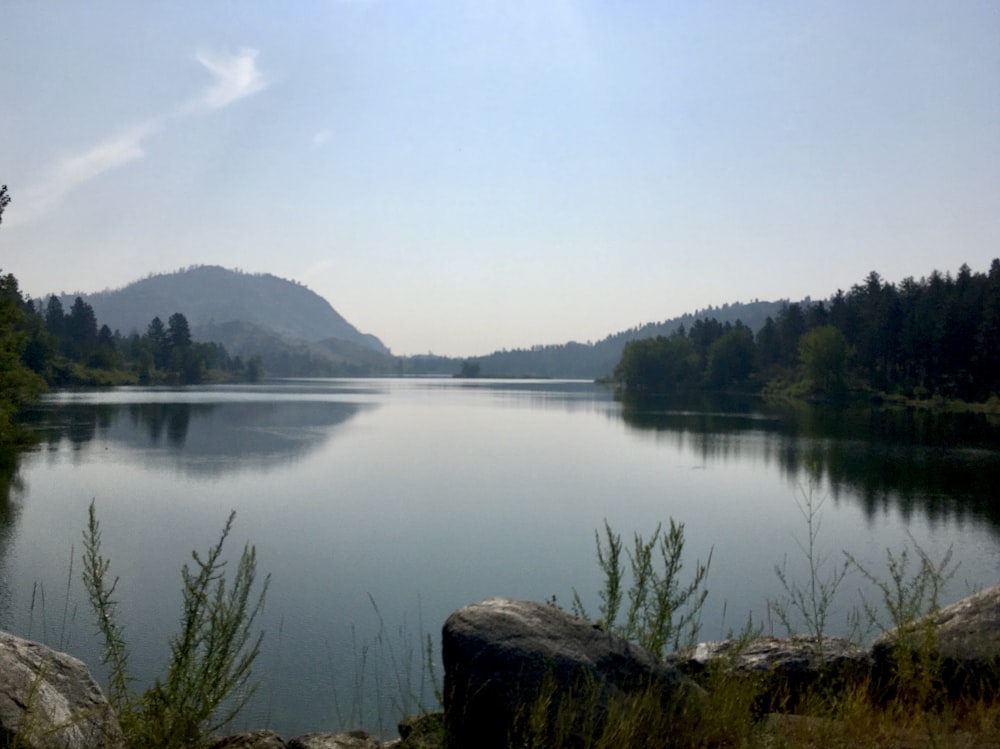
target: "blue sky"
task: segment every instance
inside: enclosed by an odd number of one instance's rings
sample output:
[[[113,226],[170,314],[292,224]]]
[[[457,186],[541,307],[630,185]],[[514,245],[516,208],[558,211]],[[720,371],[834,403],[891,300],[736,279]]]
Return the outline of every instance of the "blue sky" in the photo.
[[[827,296],[876,270],[891,281],[968,264],[982,272],[1000,252],[1000,7],[993,0],[637,2],[370,0],[271,2],[0,0],[0,179],[14,197],[0,228],[0,264],[31,295],[116,288],[151,273],[207,263],[296,279],[322,295],[359,329],[376,334],[398,354],[475,355],[498,349],[601,338],[608,333],[725,302]]]

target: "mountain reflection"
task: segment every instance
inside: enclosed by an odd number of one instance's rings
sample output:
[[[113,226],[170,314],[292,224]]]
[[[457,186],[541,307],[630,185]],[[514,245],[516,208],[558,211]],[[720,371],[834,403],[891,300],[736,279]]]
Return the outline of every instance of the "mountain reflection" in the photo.
[[[859,502],[869,518],[895,508],[906,518],[918,512],[930,519],[985,520],[1000,534],[1000,507],[993,500],[992,477],[1000,474],[1000,425],[996,418],[980,414],[938,413],[902,409],[840,408],[799,403],[772,405],[751,399],[702,397],[697,399],[624,399],[622,413],[626,424],[691,450],[704,462],[757,457],[767,465],[776,464],[785,476],[796,482],[828,481],[834,500],[852,499]]]
[[[254,401],[114,403],[75,403],[39,408],[32,414],[31,423],[40,435],[42,449],[54,452],[67,446],[74,451],[89,449],[95,441],[114,444],[116,448],[143,452],[143,462],[195,475],[215,477],[231,472],[248,469],[265,470],[301,459],[330,440],[332,429],[349,421],[366,405],[332,401],[286,400]]]

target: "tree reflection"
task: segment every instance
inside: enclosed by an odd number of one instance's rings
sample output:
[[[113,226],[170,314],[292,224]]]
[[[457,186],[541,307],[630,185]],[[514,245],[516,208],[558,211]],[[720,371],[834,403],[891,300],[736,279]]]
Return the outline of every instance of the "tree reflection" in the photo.
[[[363,407],[359,404],[327,401],[224,401],[204,403],[160,402],[118,404],[100,403],[47,404],[34,410],[29,417],[46,450],[56,451],[66,444],[74,451],[86,450],[97,439],[121,449],[143,451],[147,462],[192,474],[216,476],[248,467],[261,469],[299,459],[329,440],[331,428],[352,419]]]
[[[993,500],[992,476],[1000,475],[1000,430],[995,420],[983,415],[856,407],[840,408],[799,403],[767,404],[760,400],[703,396],[696,399],[626,398],[621,402],[624,423],[638,430],[650,431],[694,452],[703,462],[757,457],[766,464],[776,463],[785,476],[796,483],[826,482],[836,502],[846,498],[859,502],[869,518],[895,509],[907,518],[919,512],[930,520],[985,520],[1000,534],[1000,507]]]
[[[10,598],[10,582],[4,572],[8,567],[6,560],[19,509],[19,498],[24,489],[19,473],[20,449],[3,445],[0,449],[0,626],[5,626],[9,620]]]

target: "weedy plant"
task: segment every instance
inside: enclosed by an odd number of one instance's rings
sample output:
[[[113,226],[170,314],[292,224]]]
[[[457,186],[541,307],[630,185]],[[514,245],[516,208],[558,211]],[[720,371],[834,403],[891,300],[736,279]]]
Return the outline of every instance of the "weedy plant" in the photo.
[[[879,578],[851,554],[845,554],[849,561],[881,593],[881,606],[861,596],[862,609],[873,624],[889,634],[891,664],[894,672],[892,688],[897,700],[919,705],[929,704],[942,688],[937,628],[931,615],[939,609],[942,588],[956,573],[958,564],[952,564],[952,551],[950,547],[940,560],[936,561],[910,537],[914,552],[911,556],[909,547],[895,553],[890,549],[886,549],[888,580]],[[911,568],[916,558],[916,569]]]
[[[604,586],[601,592],[598,624],[608,631],[639,644],[654,654],[662,656],[668,646],[676,650],[683,645],[695,644],[700,626],[700,613],[707,595],[705,584],[711,561],[711,551],[705,563],[696,562],[693,576],[686,584],[681,582],[680,575],[683,568],[684,526],[671,518],[666,532],[658,524],[649,540],[635,533],[632,549],[626,550],[632,579],[628,583],[622,558],[623,544],[620,534],[615,533],[606,520],[604,525],[605,541],[596,530],[595,539],[598,562],[604,574]],[[589,619],[579,594],[574,590],[572,609],[575,615]],[[618,619],[627,591],[628,603],[623,622]]]
[[[893,633],[893,667],[889,689],[861,673],[831,683],[819,682],[796,695],[775,692],[760,675],[742,673],[735,666],[740,650],[762,632],[749,620],[741,632],[728,635],[735,643],[730,660],[719,660],[697,679],[706,692],[693,710],[671,716],[653,692],[618,693],[607,703],[598,703],[596,692],[579,691],[553,704],[554,688],[541,690],[536,699],[523,707],[517,740],[510,746],[587,749],[635,747],[879,747],[892,746],[979,747],[1000,745],[1000,702],[986,692],[974,698],[947,699],[937,654],[937,631],[930,614],[938,608],[943,587],[955,572],[950,551],[936,561],[911,538],[912,547],[897,553],[887,549],[888,578],[882,579],[846,552],[843,564],[832,564],[819,545],[822,502],[809,487],[798,500],[808,535],[798,544],[806,560],[804,582],[791,577],[786,564],[775,568],[786,597],[768,605],[792,635],[804,623],[820,650],[839,587],[854,568],[881,594],[874,600],[863,599],[849,620],[857,634],[863,621]],[[709,564],[697,565],[692,581],[682,585],[679,578],[684,526],[673,522],[665,534],[659,526],[648,541],[637,533],[629,550],[606,521],[602,534],[595,533],[598,563],[604,574],[598,624],[661,655],[666,646],[692,645],[698,633],[698,612],[705,598],[704,581]],[[579,594],[574,593],[573,613],[586,616]],[[592,716],[603,715],[596,732]],[[762,716],[761,706],[775,713]]]
[[[940,560],[935,561],[911,536],[910,540],[914,553],[911,557],[909,546],[895,553],[890,549],[886,549],[888,580],[880,579],[850,553],[845,554],[847,559],[882,595],[881,607],[861,596],[863,611],[873,624],[883,630],[895,629],[901,634],[916,622],[939,608],[941,592],[945,584],[952,579],[957,571],[958,563],[952,564],[952,548],[948,549]],[[911,572],[914,555],[917,561],[917,569]]]
[[[788,557],[773,569],[784,592],[783,596],[768,601],[768,608],[777,618],[789,636],[801,632],[800,623],[804,625],[807,633],[812,637],[819,657],[824,658],[824,637],[827,632],[827,625],[837,592],[851,567],[846,558],[843,563],[828,569],[829,555],[821,551],[818,543],[821,527],[821,512],[825,498],[815,496],[814,487],[811,483],[807,489],[800,489],[796,504],[806,524],[806,540],[795,539],[806,561],[807,579],[803,584],[788,574]]]
[[[236,515],[231,512],[217,543],[203,557],[193,550],[194,565],[182,567],[183,601],[180,630],[170,641],[170,658],[166,676],[157,679],[143,695],[133,694],[128,652],[114,596],[118,578],[111,578],[110,561],[101,555],[101,530],[92,501],[84,537],[83,578],[104,644],[103,660],[109,666],[109,700],[117,712],[129,746],[167,749],[202,746],[210,734],[228,724],[248,702],[257,688],[250,680],[252,664],[259,653],[263,632],[254,633],[254,623],[263,605],[269,575],[255,594],[256,556],[254,547],[245,545],[231,582],[226,579],[222,550]]]

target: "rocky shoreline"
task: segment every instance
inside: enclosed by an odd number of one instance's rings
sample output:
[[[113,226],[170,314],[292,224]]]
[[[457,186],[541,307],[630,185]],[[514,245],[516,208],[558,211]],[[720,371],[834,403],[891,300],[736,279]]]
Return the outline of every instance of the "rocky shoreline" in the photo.
[[[776,709],[767,696],[781,693],[784,707],[813,685],[865,680],[879,690],[892,683],[893,670],[901,657],[926,657],[927,641],[908,637],[922,626],[934,633],[932,654],[941,675],[944,697],[1000,691],[1000,586],[992,587],[940,610],[910,630],[883,632],[867,650],[840,638],[805,636],[702,643],[690,650],[659,658],[591,624],[544,603],[493,598],[458,609],[445,623],[442,634],[446,703],[442,712],[402,720],[398,738],[381,742],[366,732],[312,733],[286,739],[267,729],[221,737],[210,744],[212,749],[416,749],[505,748],[520,710],[544,688],[553,706],[584,682],[592,687],[598,706],[615,694],[652,689],[663,696],[664,710],[698,698],[704,691],[698,677],[718,668],[762,683],[760,712],[765,715]],[[124,747],[124,737],[101,690],[81,660],[0,631],[0,745],[14,744],[25,749]],[[592,727],[600,727],[600,708],[590,718]]]

